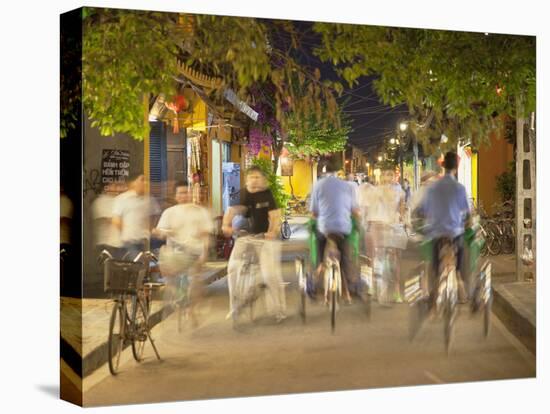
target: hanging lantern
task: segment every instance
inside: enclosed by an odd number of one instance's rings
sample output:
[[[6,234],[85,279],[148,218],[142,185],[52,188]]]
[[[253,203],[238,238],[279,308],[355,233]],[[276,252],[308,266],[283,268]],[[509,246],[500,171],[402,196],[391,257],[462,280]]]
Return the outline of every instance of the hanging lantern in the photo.
[[[183,95],[178,95],[174,97],[172,101],[166,102],[165,105],[168,109],[174,113],[173,126],[173,130],[174,134],[179,133],[179,122],[178,113],[188,108],[188,103]]]
[[[293,161],[288,150],[284,147],[283,146],[283,151],[282,149],[280,159],[281,171],[281,176],[292,176],[293,174]]]

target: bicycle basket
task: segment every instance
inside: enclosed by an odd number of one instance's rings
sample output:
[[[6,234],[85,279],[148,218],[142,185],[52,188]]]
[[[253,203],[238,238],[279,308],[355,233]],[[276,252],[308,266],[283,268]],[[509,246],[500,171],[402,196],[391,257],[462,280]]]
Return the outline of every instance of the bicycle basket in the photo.
[[[106,292],[121,293],[135,293],[143,284],[143,280],[146,274],[146,267],[143,263],[139,262],[122,261],[109,259],[104,264],[104,289]]]

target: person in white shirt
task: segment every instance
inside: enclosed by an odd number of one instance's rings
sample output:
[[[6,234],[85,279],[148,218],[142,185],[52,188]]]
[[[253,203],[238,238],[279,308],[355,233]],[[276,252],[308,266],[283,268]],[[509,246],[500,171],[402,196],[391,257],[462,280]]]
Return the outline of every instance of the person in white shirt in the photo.
[[[391,168],[384,168],[381,172],[381,184],[375,187],[364,187],[361,196],[361,207],[365,214],[364,221],[367,227],[366,236],[367,254],[373,259],[375,275],[380,276],[385,262],[383,256],[388,248],[387,253],[393,258],[392,263],[391,275],[394,283],[392,289],[394,293],[394,301],[402,302],[400,278],[400,251],[404,248],[401,243],[404,239],[406,247],[406,234],[400,225],[402,223],[405,210],[405,194],[400,185],[395,182],[395,171]]]
[[[119,257],[120,251],[122,244],[120,238],[119,230],[113,224],[113,208],[116,197],[125,185],[120,183],[109,183],[104,186],[104,191],[94,201],[91,207],[94,224],[94,228],[95,244],[99,252],[106,250],[110,252],[115,257]]]
[[[156,227],[153,231],[154,235],[167,241],[166,246],[161,249],[159,265],[163,276],[167,276],[168,282],[165,299],[170,300],[174,299],[177,278],[185,278],[188,285],[187,295],[188,301],[187,314],[192,318],[193,324],[198,324],[194,309],[202,296],[203,284],[199,276],[200,271],[208,256],[209,238],[214,229],[212,217],[206,208],[191,202],[193,195],[186,183],[181,182],[176,184],[176,190],[175,199],[177,204],[166,209],[162,214]]]
[[[158,204],[154,199],[145,195],[145,178],[143,174],[132,177],[129,183],[129,190],[121,194],[114,200],[113,207],[113,216],[112,223],[120,232],[120,240],[129,260],[133,260],[140,252],[146,250],[150,235],[151,223],[160,211]]]

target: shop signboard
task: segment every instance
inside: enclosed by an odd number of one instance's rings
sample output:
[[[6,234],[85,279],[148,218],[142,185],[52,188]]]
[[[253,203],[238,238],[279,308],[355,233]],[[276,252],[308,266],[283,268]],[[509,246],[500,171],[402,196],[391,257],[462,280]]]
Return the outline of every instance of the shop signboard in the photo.
[[[108,149],[104,149],[102,153],[101,176],[103,186],[110,183],[125,183],[129,175],[130,167],[130,158],[129,151],[125,150]]]

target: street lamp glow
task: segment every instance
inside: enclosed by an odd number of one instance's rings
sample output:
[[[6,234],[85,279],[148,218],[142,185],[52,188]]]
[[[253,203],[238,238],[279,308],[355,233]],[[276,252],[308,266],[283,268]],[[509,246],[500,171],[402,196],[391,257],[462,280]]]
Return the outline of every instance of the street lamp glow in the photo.
[[[366,164],[367,169],[369,167],[370,165],[370,164],[368,161]]]
[[[378,156],[378,161],[382,161],[382,156]]]
[[[401,122],[399,126],[400,129],[403,133],[407,128],[408,126],[406,122]]]
[[[390,144],[393,144],[391,145],[395,144],[395,141],[397,141],[393,138],[390,139]]]

